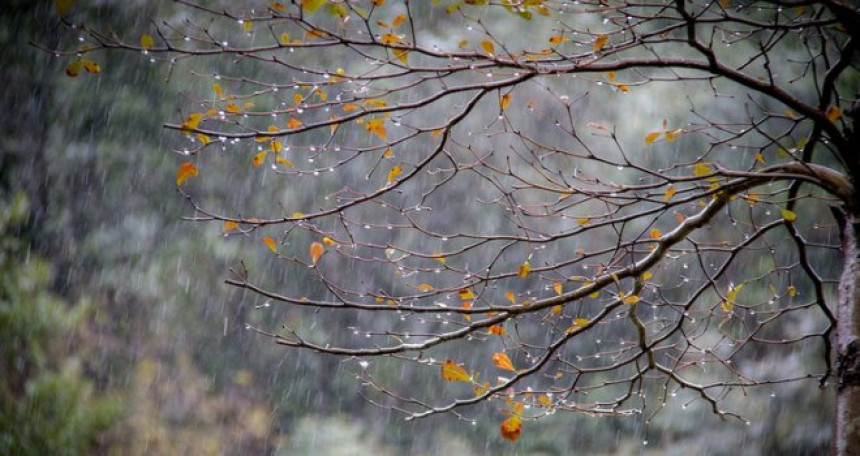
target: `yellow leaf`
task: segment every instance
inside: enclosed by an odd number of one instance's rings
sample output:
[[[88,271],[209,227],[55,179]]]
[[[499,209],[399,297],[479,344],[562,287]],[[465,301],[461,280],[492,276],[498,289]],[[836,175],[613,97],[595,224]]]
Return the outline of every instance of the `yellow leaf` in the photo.
[[[767,163],[766,162],[762,154],[763,153],[757,153],[755,156],[755,161],[763,165]]]
[[[434,290],[434,287],[431,285],[426,283],[422,283],[417,287],[419,291],[424,292],[428,292]]]
[[[336,245],[336,243],[331,237],[327,237],[327,236],[322,239],[323,244],[330,246],[332,246]]]
[[[82,66],[82,64],[80,60],[77,59],[73,61],[66,67],[65,72],[69,77],[77,77],[80,73]]]
[[[555,46],[559,45],[559,44],[570,41],[570,39],[562,36],[560,35],[554,35],[550,37],[548,41],[550,45]]]
[[[482,395],[490,389],[490,385],[488,381],[474,387],[475,394],[476,396],[480,396]]]
[[[646,145],[647,144],[651,144],[655,142],[662,134],[662,132],[650,132],[645,138]]]
[[[283,44],[287,44],[289,43],[291,38],[289,33],[285,32],[284,32],[280,35],[279,42]]]
[[[234,103],[229,103],[224,109],[224,111],[234,114],[238,114],[241,113],[241,108],[237,105]]]
[[[295,118],[290,118],[286,124],[287,128],[291,129],[295,129],[300,127],[304,124],[299,120]]]
[[[263,242],[272,252],[276,252],[277,248],[277,244],[275,240],[271,237],[267,237],[269,236],[263,238]]]
[[[519,274],[517,274],[519,278],[527,278],[531,271],[531,267],[529,261],[525,261],[519,268],[518,273]]]
[[[198,139],[204,146],[209,144],[212,140],[206,135],[198,132],[197,137]]]
[[[568,333],[576,331],[589,323],[589,320],[584,318],[577,318],[573,321],[572,325],[565,331]]]
[[[213,91],[217,97],[221,98],[224,95],[223,90],[220,84],[216,83],[212,85]]]
[[[712,171],[710,165],[703,163],[697,163],[694,167],[694,175],[698,177],[699,177],[710,174]]]
[[[409,50],[403,49],[395,49],[391,51],[395,58],[396,58],[402,63],[407,65],[408,61]]]
[[[294,105],[295,104],[301,104],[303,100],[303,96],[299,93],[295,93],[293,96]]]
[[[647,271],[643,273],[640,275],[641,280],[645,281],[650,280],[653,276],[654,275],[650,272]]]
[[[561,305],[556,305],[551,308],[551,313],[555,315],[557,315],[561,314],[563,310],[563,306]]]
[[[514,442],[520,437],[522,429],[521,417],[517,415],[513,415],[508,418],[501,424],[500,431],[501,436],[505,439]]]
[[[578,220],[577,218],[577,222],[580,226],[584,226],[589,224],[590,223],[590,219],[588,218],[579,218]]]
[[[230,231],[239,227],[239,223],[232,221],[226,221],[223,226],[223,231],[228,232],[226,231]]]
[[[396,178],[402,174],[402,168],[396,165],[390,170],[390,171],[387,176],[387,184],[392,184]]]
[[[493,353],[492,360],[495,366],[501,369],[505,370],[516,371],[510,359],[506,354],[501,352]]]
[[[458,47],[463,48],[464,48],[468,47],[469,43],[469,41],[467,40],[462,40],[458,43]]]
[[[502,327],[498,325],[494,325],[489,328],[489,333],[492,335],[502,336],[506,335],[506,330]]]
[[[197,166],[193,163],[189,162],[185,162],[178,167],[176,181],[176,185],[179,186],[183,184],[187,179],[194,177],[198,175],[198,171]]]
[[[315,12],[322,6],[327,2],[324,0],[301,0],[301,7],[311,13]]]
[[[58,14],[62,17],[66,16],[70,10],[75,0],[55,0],[54,5],[56,10]]]
[[[323,254],[325,249],[322,243],[318,242],[312,242],[309,248],[309,255],[314,265],[316,264]]]
[[[838,106],[832,105],[826,110],[826,116],[831,122],[835,122],[841,118],[843,113],[841,109]]]
[[[500,108],[502,111],[506,110],[512,99],[512,95],[509,91],[501,97],[500,102]]]
[[[251,32],[252,30],[253,25],[251,21],[245,20],[242,23],[244,31],[247,32]]]
[[[553,285],[553,289],[557,295],[559,295],[563,294],[563,284],[561,283],[556,283]]]
[[[290,161],[283,157],[279,156],[278,156],[274,159],[276,163],[284,165],[291,168],[293,167],[293,165]]]
[[[447,381],[471,382],[472,378],[467,371],[453,361],[451,360],[446,360],[442,363],[441,374],[443,379]]]
[[[147,34],[145,34],[141,36],[139,41],[142,48],[146,50],[152,49],[154,47],[155,43],[154,39],[151,35]]]
[[[661,235],[660,229],[654,228],[650,230],[650,236],[652,239],[656,239],[660,237]]]
[[[92,74],[97,74],[100,72],[100,68],[99,64],[93,61],[85,59],[81,59],[81,63],[86,71]]]
[[[538,402],[543,405],[548,407],[552,405],[552,400],[546,395],[540,395],[538,398]]]
[[[481,44],[482,49],[488,54],[493,55],[495,54],[495,50],[494,45],[492,42],[488,41],[482,41]]]
[[[783,219],[789,222],[794,222],[797,218],[797,217],[796,213],[790,210],[784,209],[780,211]]]
[[[605,35],[600,35],[598,36],[593,44],[593,50],[594,52],[598,52],[602,50],[608,42],[609,40],[609,36],[604,34]]]
[[[516,298],[514,293],[509,291],[505,293],[505,295],[506,299],[515,305],[516,303]]]
[[[787,289],[787,294],[788,296],[793,298],[794,297],[797,295],[797,290],[795,286],[794,285],[790,285]]]
[[[665,134],[666,140],[667,142],[671,142],[675,141],[675,139],[683,133],[683,129],[675,129],[677,130],[666,131]]]
[[[272,140],[270,144],[270,148],[275,154],[279,153],[283,151],[283,145],[280,141],[276,140]]]
[[[473,299],[476,297],[472,290],[468,288],[464,289],[461,289],[458,294],[460,299],[463,300],[468,300]]]
[[[734,303],[730,301],[722,301],[720,304],[721,309],[726,313],[731,313],[734,307]]]
[[[676,191],[675,187],[671,186],[666,190],[666,191],[664,195],[664,202],[667,202],[675,195]]]
[[[634,304],[638,302],[640,298],[636,295],[632,295],[624,297],[623,302],[625,304]]]
[[[392,23],[392,27],[395,28],[402,24],[406,19],[406,15],[400,14],[395,17],[395,18]]]
[[[258,167],[262,165],[264,163],[268,153],[268,151],[263,151],[258,153],[254,156],[252,160],[252,164],[254,167]]]

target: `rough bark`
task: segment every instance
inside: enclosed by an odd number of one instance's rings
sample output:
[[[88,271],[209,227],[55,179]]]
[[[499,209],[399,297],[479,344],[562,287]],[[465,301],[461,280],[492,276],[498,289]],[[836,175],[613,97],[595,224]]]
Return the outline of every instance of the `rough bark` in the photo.
[[[843,229],[844,268],[840,283],[837,310],[837,365],[836,422],[834,440],[834,453],[841,456],[860,456],[860,216],[855,214],[848,217]]]

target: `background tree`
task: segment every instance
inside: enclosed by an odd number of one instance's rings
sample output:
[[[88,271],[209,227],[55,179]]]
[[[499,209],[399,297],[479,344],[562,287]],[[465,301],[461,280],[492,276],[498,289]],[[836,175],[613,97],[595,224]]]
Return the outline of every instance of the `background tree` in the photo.
[[[191,220],[222,222],[224,234],[255,238],[284,264],[278,276],[237,265],[228,283],[260,295],[262,306],[288,304],[272,318],[286,322],[281,330],[249,326],[280,344],[348,358],[371,401],[416,418],[448,411],[468,421],[468,407],[492,400],[503,404],[502,437],[517,440],[523,422],[564,410],[601,415],[644,415],[646,425],[676,394],[701,400],[722,416],[744,419],[721,405],[737,395],[787,382],[836,383],[836,451],[858,451],[857,317],[856,150],[857,37],[860,14],[852,4],[837,2],[675,3],[510,1],[424,2],[346,2],[306,0],[229,9],[181,1],[200,17],[159,25],[134,38],[76,25],[82,45],[69,53],[68,76],[100,72],[96,51],[121,47],[165,63],[172,79],[194,58],[216,58],[223,69],[213,74],[192,73],[211,85],[211,95],[188,99],[176,129],[175,151],[195,159],[179,164],[176,183],[194,209]],[[235,200],[220,208],[194,187],[221,168],[254,177],[218,182],[223,192],[277,187],[276,198],[263,206]],[[818,365],[800,366],[790,375],[777,375],[755,360],[767,352],[818,351]],[[589,114],[594,103],[613,104],[620,120],[612,126]],[[415,364],[398,378],[386,375],[388,363]],[[410,385],[435,383],[438,392],[419,397]],[[682,98],[688,112],[670,116],[672,98]],[[349,327],[323,325],[334,314]]]

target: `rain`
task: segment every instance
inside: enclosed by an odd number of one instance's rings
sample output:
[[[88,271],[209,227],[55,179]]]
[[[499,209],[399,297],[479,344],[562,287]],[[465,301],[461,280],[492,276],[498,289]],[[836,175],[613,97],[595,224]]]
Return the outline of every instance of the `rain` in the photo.
[[[339,1],[229,2],[61,0],[16,3],[0,9],[4,92],[0,160],[0,454],[547,455],[825,454],[833,447],[838,392],[836,320],[843,261],[839,216],[850,175],[840,153],[860,84],[855,47],[839,55],[848,35],[832,25],[851,22],[818,2],[789,11],[770,2],[696,1],[688,4],[715,60],[750,79],[719,73],[686,41],[685,18],[671,6],[595,1]],[[705,64],[621,65],[625,61],[655,57]]]

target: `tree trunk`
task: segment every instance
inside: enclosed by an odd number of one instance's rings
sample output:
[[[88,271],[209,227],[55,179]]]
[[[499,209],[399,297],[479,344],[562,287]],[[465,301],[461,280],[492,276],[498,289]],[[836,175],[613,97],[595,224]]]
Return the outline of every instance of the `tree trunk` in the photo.
[[[844,255],[844,267],[839,286],[839,298],[836,311],[838,320],[836,340],[837,358],[836,368],[837,372],[836,415],[834,442],[835,454],[841,456],[860,456],[860,215],[852,213],[844,223],[842,239]]]

